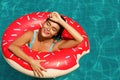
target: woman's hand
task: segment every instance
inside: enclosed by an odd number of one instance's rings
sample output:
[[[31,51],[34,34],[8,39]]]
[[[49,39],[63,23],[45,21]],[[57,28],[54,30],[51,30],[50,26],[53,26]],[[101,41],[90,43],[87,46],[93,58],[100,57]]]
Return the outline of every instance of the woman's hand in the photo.
[[[32,69],[33,69],[34,76],[35,76],[43,77],[44,76],[42,72],[43,71],[47,72],[46,71],[45,68],[43,68],[40,64],[40,62],[44,62],[46,60],[36,60],[32,59],[29,63],[30,64]]]
[[[49,14],[49,18],[54,21],[59,23],[61,21],[59,20],[63,20],[62,19],[59,13],[57,12],[52,12]]]

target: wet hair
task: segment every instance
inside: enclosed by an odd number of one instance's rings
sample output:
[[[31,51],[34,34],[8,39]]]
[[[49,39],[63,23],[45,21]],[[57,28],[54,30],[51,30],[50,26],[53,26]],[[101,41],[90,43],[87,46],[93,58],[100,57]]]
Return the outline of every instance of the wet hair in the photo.
[[[51,21],[58,24],[60,26],[60,30],[58,32],[56,36],[53,36],[54,39],[59,40],[61,39],[61,36],[64,29],[64,27],[60,24],[54,21],[49,18],[47,18],[46,21],[50,20]],[[66,23],[66,21],[62,15],[61,18],[65,21]]]

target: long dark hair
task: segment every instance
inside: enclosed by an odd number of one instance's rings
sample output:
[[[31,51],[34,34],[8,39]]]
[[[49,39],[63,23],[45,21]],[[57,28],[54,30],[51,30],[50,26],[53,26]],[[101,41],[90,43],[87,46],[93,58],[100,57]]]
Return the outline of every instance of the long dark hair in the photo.
[[[53,36],[54,39],[59,40],[61,39],[61,36],[64,29],[62,25],[54,21],[49,18],[47,18],[46,21],[50,20],[51,21],[56,23],[60,26],[60,30],[58,32],[56,36]],[[66,23],[66,21],[62,15],[61,18],[65,21]]]

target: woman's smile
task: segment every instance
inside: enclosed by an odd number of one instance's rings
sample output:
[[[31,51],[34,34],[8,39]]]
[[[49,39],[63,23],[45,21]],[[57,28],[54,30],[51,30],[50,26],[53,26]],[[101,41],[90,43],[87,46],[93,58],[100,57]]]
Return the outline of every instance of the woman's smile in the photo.
[[[50,34],[50,30],[49,32],[47,28],[46,28],[42,31],[46,34]]]

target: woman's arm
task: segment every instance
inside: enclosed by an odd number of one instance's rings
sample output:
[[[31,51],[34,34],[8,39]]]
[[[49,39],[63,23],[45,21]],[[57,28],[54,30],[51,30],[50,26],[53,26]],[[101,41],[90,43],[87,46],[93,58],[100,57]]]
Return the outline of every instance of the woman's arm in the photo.
[[[14,53],[14,54],[22,59],[23,59],[28,62],[30,61],[30,57],[29,57],[21,50],[20,46],[25,44],[29,42],[30,40],[30,38],[32,35],[33,34],[32,31],[29,31],[27,32],[20,37],[15,40],[15,41],[10,44],[8,48],[10,48],[8,49]]]
[[[79,32],[77,31],[63,20],[57,12],[52,12],[49,17],[50,17],[50,19],[58,23],[64,27],[69,33],[70,34],[71,34],[74,39],[72,40],[62,40],[61,45],[59,45],[59,48],[66,48],[73,47],[80,43],[83,39],[83,38]]]
[[[20,46],[25,44],[29,42],[30,41],[32,36],[33,36],[33,31],[29,31],[27,32],[13,42],[9,45],[9,50],[13,52],[15,55],[24,60],[30,64],[33,70],[35,76],[38,75],[39,76],[43,76],[42,72],[40,71],[42,70],[46,70],[44,68],[40,66],[40,62],[43,62],[45,60],[35,60],[27,55],[21,50]]]

